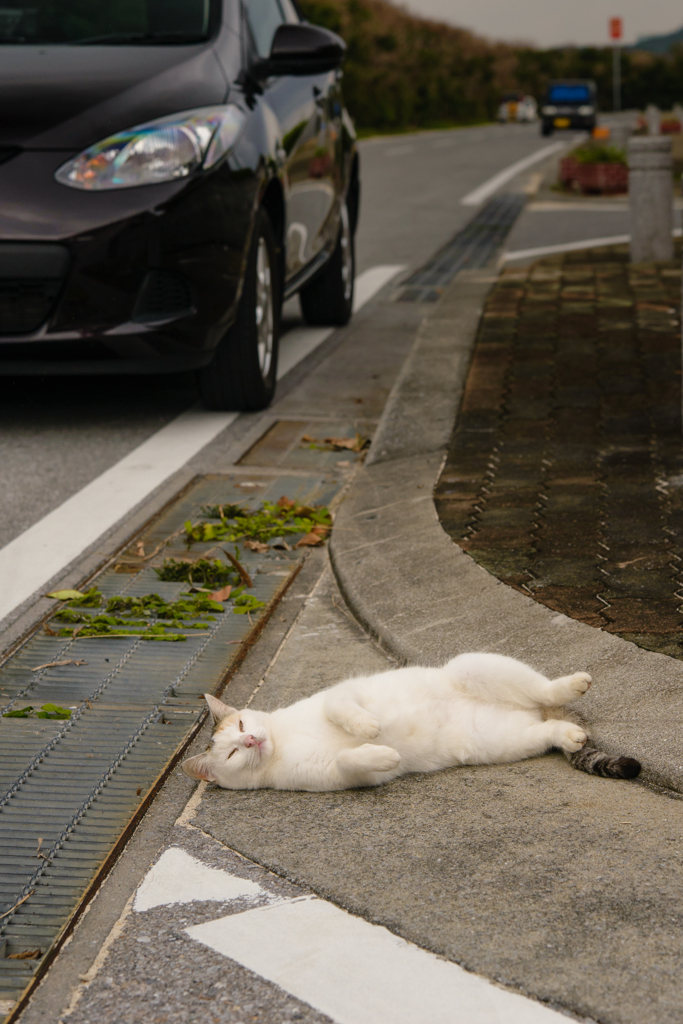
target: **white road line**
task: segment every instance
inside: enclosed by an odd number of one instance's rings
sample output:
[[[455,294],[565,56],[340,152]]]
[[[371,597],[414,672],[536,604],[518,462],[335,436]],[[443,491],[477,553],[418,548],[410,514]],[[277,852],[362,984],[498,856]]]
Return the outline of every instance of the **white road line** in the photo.
[[[566,147],[570,142],[564,141],[546,146],[532,154],[514,163],[497,174],[461,199],[461,205],[468,206],[477,206],[484,202],[501,187],[521,172]]]
[[[624,234],[607,237],[587,239],[582,240],[507,252],[502,255],[500,262],[508,262],[514,260],[559,253],[599,247],[608,245],[625,244],[631,241],[631,234]],[[674,237],[682,237],[683,229],[675,228],[672,233]]]
[[[143,912],[158,906],[209,900],[225,902],[241,899],[252,900],[268,896],[267,892],[256,883],[205,864],[178,847],[169,847],[148,872],[135,894],[134,907],[135,912]]]
[[[561,1024],[567,1018],[538,1003],[503,989],[396,936],[384,928],[354,916],[319,898],[308,898],[252,909],[184,929],[191,938],[236,962],[332,1018],[338,1024],[459,1024]]]
[[[181,414],[118,462],[0,550],[0,621],[7,616],[66,567],[174,473],[236,420],[238,413],[211,412],[192,407]],[[328,337],[332,330],[313,329],[296,330],[290,354],[284,337],[282,376]],[[357,278],[355,309],[361,308],[385,284],[403,268],[399,266],[383,266],[370,269]]]

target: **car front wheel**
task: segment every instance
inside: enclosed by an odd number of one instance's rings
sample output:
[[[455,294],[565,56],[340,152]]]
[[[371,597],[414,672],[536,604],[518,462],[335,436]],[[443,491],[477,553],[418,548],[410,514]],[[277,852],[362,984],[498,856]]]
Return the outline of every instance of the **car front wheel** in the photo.
[[[275,237],[270,221],[264,210],[260,210],[257,215],[241,297],[235,322],[218,345],[214,358],[208,366],[198,371],[198,380],[201,397],[206,408],[218,410],[257,411],[267,407],[275,393],[281,305]]]
[[[309,284],[300,290],[300,299],[303,316],[309,325],[324,326],[342,326],[348,323],[353,311],[354,282],[355,274],[355,255],[354,238],[346,201],[341,207],[340,228],[337,244],[333,253],[322,272]]]

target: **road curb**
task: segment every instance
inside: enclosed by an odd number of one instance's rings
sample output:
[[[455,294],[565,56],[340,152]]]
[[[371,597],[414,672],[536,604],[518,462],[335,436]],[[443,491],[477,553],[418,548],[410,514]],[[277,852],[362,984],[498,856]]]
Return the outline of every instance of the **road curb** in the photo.
[[[527,662],[552,677],[583,669],[593,674],[594,686],[576,707],[589,722],[595,745],[610,753],[631,755],[642,761],[644,781],[683,793],[683,663],[639,648],[629,642],[555,612],[503,584],[465,554],[440,527],[432,493],[443,464],[460,401],[483,302],[495,278],[491,271],[463,271],[422,324],[410,355],[388,401],[365,466],[339,508],[330,545],[332,563],[342,593],[356,617],[391,655],[403,663],[441,664],[458,653],[475,650],[504,653]]]

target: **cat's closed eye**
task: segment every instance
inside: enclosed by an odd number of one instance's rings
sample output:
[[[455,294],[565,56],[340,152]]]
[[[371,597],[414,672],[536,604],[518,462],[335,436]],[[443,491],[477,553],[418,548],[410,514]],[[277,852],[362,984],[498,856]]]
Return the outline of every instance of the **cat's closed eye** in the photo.
[[[242,720],[239,720],[239,728],[240,732],[244,732],[244,729],[243,725]]]
[[[229,754],[227,759],[229,759],[237,752],[237,748],[234,748],[232,752]]]

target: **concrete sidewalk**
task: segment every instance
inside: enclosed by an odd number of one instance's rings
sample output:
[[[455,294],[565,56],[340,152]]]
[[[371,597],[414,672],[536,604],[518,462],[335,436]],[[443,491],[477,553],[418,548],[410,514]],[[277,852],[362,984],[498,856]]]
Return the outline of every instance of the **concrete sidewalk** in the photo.
[[[452,542],[437,519],[432,493],[446,457],[484,301],[497,276],[490,272],[465,272],[424,322],[385,409],[365,467],[355,478],[337,514],[329,554],[316,550],[225,692],[230,704],[270,710],[353,674],[380,671],[404,661],[437,664],[464,650],[494,650],[522,658],[551,675],[588,669],[596,683],[582,704],[600,747],[641,758],[646,782],[666,788],[667,796],[641,784],[599,779],[574,771],[559,754],[508,766],[481,767],[410,776],[375,790],[322,794],[226,791],[193,783],[176,770],[20,1019],[22,1024],[152,1022],[340,1021],[385,1023],[380,1010],[368,1014],[302,982],[300,952],[287,968],[249,953],[246,933],[232,946],[236,918],[302,905],[311,897],[360,920],[496,984],[452,1004],[448,1020],[486,1024],[502,1019],[526,1024],[563,1015],[617,1024],[680,1023],[683,938],[680,883],[683,771],[679,702],[683,665],[552,611],[497,580]],[[206,728],[191,753],[204,749],[209,735]]]

